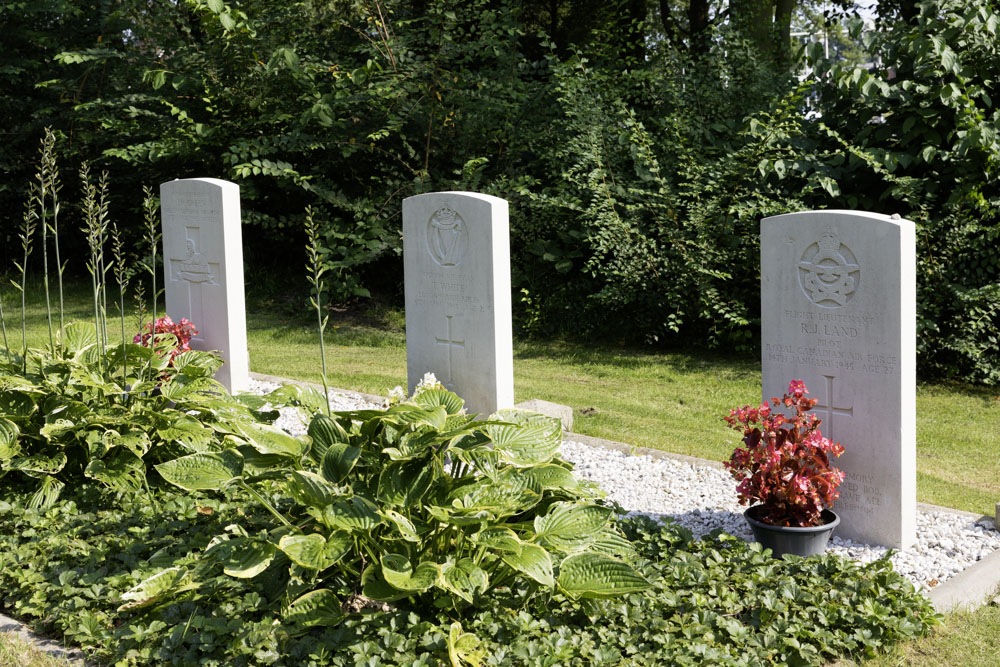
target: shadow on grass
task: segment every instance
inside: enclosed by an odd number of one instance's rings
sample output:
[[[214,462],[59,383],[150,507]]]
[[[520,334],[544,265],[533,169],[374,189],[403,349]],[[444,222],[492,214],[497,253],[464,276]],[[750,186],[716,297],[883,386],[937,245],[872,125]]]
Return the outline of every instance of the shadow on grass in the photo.
[[[760,374],[760,360],[741,355],[720,353],[698,349],[678,349],[662,351],[655,351],[608,345],[578,343],[563,341],[547,341],[528,340],[519,342],[515,346],[515,359],[557,359],[572,365],[610,365],[621,368],[641,369],[655,364],[665,366],[675,371],[686,373],[711,373],[715,375],[722,373],[730,377],[743,377]]]

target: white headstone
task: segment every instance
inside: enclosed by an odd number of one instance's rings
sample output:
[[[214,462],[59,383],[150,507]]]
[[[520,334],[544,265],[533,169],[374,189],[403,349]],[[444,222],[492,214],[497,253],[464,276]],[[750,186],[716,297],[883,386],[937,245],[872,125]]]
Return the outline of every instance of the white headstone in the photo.
[[[249,388],[249,362],[247,345],[239,188],[236,184],[218,179],[194,178],[167,182],[160,185],[166,304],[166,312],[176,323],[183,317],[193,322],[199,333],[191,342],[192,349],[220,351],[225,362],[215,377],[232,392]]]
[[[513,377],[508,205],[505,200],[488,195],[464,192],[440,192],[409,197],[403,201],[404,271],[406,316],[408,385],[411,393],[426,372],[433,372],[442,384],[462,397],[470,413],[490,414],[499,408],[513,407]]]
[[[911,221],[874,213],[832,210],[788,214],[764,219],[761,224],[761,313],[763,398],[782,395],[791,379],[802,379],[817,404],[812,411],[822,419],[821,432],[844,446],[845,454],[831,462],[847,474],[833,509],[842,517],[837,536],[903,549],[915,541],[916,467],[915,463],[916,293],[915,228]]]

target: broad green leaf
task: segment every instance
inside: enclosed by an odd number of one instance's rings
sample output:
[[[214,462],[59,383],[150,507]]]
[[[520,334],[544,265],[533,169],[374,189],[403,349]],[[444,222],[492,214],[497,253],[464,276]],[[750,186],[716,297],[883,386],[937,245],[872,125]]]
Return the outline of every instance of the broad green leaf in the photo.
[[[430,562],[421,562],[414,571],[407,557],[397,554],[387,554],[382,557],[382,576],[388,584],[396,589],[413,593],[423,592],[431,588],[437,581],[441,573],[440,565]]]
[[[484,591],[488,588],[488,576],[486,572],[474,564],[470,558],[464,558],[456,563],[449,560],[440,566],[440,576],[438,582],[439,586],[455,594],[469,602],[473,602],[475,594]]]
[[[318,462],[322,461],[328,449],[335,444],[350,444],[349,435],[339,423],[322,413],[316,413],[310,422],[307,432],[312,441],[311,456]],[[330,481],[341,481],[339,479]]]
[[[412,593],[397,589],[388,584],[383,575],[383,569],[380,563],[371,563],[362,574],[362,592],[365,597],[375,600],[386,601],[391,601],[406,597]]]
[[[29,416],[35,412],[37,408],[35,401],[29,394],[20,391],[0,390],[0,415],[16,418],[24,418]]]
[[[97,333],[94,325],[81,322],[70,322],[64,326],[58,337],[58,344],[69,356],[76,357],[79,352],[97,343]]]
[[[516,554],[520,553],[525,543],[520,540],[512,529],[504,527],[488,528],[473,536],[472,540],[478,544],[497,551]]]
[[[130,601],[118,607],[118,612],[132,609],[146,607],[154,604],[177,592],[187,584],[189,577],[186,569],[179,567],[172,567],[148,578],[121,595],[122,600]]]
[[[460,622],[453,622],[450,627],[448,638],[449,657],[452,667],[462,667],[466,665],[473,667],[479,667],[486,656],[487,650],[475,634],[463,632]]]
[[[334,593],[327,589],[320,589],[306,593],[295,600],[288,608],[283,615],[284,623],[297,626],[303,629],[316,626],[336,626],[344,616],[340,602]]]
[[[173,401],[197,401],[201,402],[204,398],[227,393],[225,387],[217,381],[208,377],[200,377],[190,378],[176,374],[169,383],[164,383],[161,387],[161,392],[164,398]]]
[[[273,560],[276,552],[274,545],[260,540],[241,538],[236,538],[221,544],[220,559],[225,574],[238,578],[254,578],[265,570]]]
[[[18,438],[20,434],[20,429],[15,423],[5,418],[0,417],[0,462],[6,461],[17,456],[20,451],[18,444]]]
[[[322,520],[328,527],[341,529],[353,532],[370,530],[383,522],[374,504],[360,497],[356,496],[347,500],[338,501],[324,508],[321,515]]]
[[[197,350],[189,350],[177,355],[173,360],[173,366],[177,372],[190,378],[211,378],[223,364],[223,360],[215,353]]]
[[[575,491],[579,485],[579,480],[574,476],[572,472],[561,466],[554,464],[546,464],[524,469],[520,472],[534,479],[542,490],[562,490]]]
[[[382,413],[376,413],[384,416],[386,419],[399,424],[421,424],[430,426],[437,430],[443,429],[446,425],[448,414],[445,407],[440,405],[432,408],[425,408],[412,404],[404,403],[392,407]]]
[[[37,473],[49,475],[58,473],[64,468],[67,462],[67,458],[66,454],[60,451],[52,453],[51,449],[47,453],[43,452],[25,457],[12,458],[5,467],[9,470],[16,470],[31,473]]]
[[[393,510],[385,510],[379,512],[381,516],[394,525],[404,540],[415,543],[420,542],[420,538],[414,525],[408,518]]]
[[[504,553],[501,557],[504,563],[541,584],[548,587],[554,586],[555,582],[553,574],[553,564],[550,553],[542,547],[534,544],[524,543],[521,547],[520,553]]]
[[[567,558],[562,562],[557,582],[560,588],[574,598],[603,598],[632,593],[647,589],[651,586],[644,578],[629,565],[621,561],[607,556],[591,553],[580,553]]]
[[[432,461],[428,458],[422,458],[413,460],[393,462],[384,469],[379,477],[377,497],[382,502],[393,506],[409,507],[418,502],[429,490],[435,478],[435,468]]]
[[[435,519],[443,523],[458,526],[470,526],[484,523],[495,519],[495,515],[487,510],[481,509],[471,509],[467,510],[460,507],[446,507],[424,504],[421,508]]]
[[[92,459],[83,471],[86,476],[99,481],[116,490],[123,491],[142,489],[146,468],[142,459],[131,451],[123,448],[116,448],[100,459]]]
[[[103,435],[101,439],[105,447],[109,450],[118,447],[126,449],[137,457],[141,458],[149,451],[151,444],[149,437],[144,431],[138,430],[129,431],[123,434],[113,430],[108,430]]]
[[[187,490],[212,490],[219,489],[242,475],[244,462],[242,456],[236,450],[228,449],[215,453],[198,453],[182,457],[156,466],[157,470],[166,481]]]
[[[335,563],[354,546],[354,539],[349,531],[336,530],[326,537],[326,546],[324,552],[325,557],[330,563]]]
[[[309,534],[284,535],[279,541],[278,548],[288,556],[295,563],[310,570],[322,570],[332,565],[332,561],[326,557],[326,539],[320,534],[313,533]]]
[[[157,430],[157,435],[166,442],[177,442],[186,449],[195,452],[206,452],[212,450],[216,435],[213,430],[205,426],[199,421],[188,415],[184,415],[177,418],[167,427]]]
[[[588,547],[589,551],[605,555],[618,557],[629,559],[635,557],[635,549],[631,542],[614,530],[613,525],[609,524]]]
[[[553,504],[545,515],[535,517],[534,523],[535,531],[541,543],[565,552],[579,551],[588,547],[603,531],[613,512],[611,508],[588,504],[561,502]]]
[[[238,425],[240,431],[261,454],[276,454],[288,456],[295,458],[301,457],[305,452],[308,445],[303,440],[289,434],[277,427],[265,424],[256,424],[242,423]]]
[[[275,405],[290,405],[304,408],[310,415],[326,411],[328,403],[320,392],[310,387],[294,384],[287,384],[273,391],[267,395],[268,401]]]
[[[473,484],[460,487],[452,491],[449,497],[455,509],[475,510],[482,509],[497,517],[517,514],[537,504],[541,499],[542,491],[533,478],[522,474],[517,469],[507,469],[495,480],[483,479]]]
[[[299,503],[306,506],[323,507],[333,502],[334,498],[340,494],[340,490],[315,473],[304,471],[293,471],[287,475],[287,488],[291,496]]]
[[[456,394],[445,389],[441,388],[433,388],[424,390],[415,396],[412,400],[413,403],[424,408],[435,408],[439,406],[443,406],[449,416],[458,414],[464,407],[465,401]]]
[[[340,483],[346,478],[354,467],[361,453],[361,449],[352,445],[341,443],[330,443],[323,455],[321,467],[322,476],[327,480],[334,483]]]
[[[44,475],[38,487],[28,500],[28,507],[34,509],[45,509],[53,506],[66,485],[52,476]]]
[[[491,416],[491,421],[498,421],[512,422],[508,424],[486,423],[485,429],[502,459],[516,466],[525,467],[549,462],[558,452],[562,443],[562,428],[560,420],[536,413],[510,410],[502,410]]]

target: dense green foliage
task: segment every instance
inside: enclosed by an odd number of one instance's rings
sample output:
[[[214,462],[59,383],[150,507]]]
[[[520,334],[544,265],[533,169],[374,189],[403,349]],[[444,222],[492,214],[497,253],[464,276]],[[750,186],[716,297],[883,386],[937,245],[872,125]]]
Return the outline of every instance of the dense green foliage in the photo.
[[[179,2],[0,2],[11,50],[4,50],[2,111],[13,139],[0,148],[0,206],[19,211],[21,188],[43,123],[58,128],[69,164],[93,157],[111,170],[121,196],[117,214],[126,218],[142,184],[197,174],[228,178],[241,184],[249,261],[297,265],[304,204],[313,203],[333,300],[364,298],[374,290],[398,299],[401,198],[430,190],[473,189],[511,199],[515,301],[523,331],[601,334],[667,344],[689,339],[750,350],[757,330],[758,222],[764,216],[811,208],[860,208],[909,217],[918,223],[920,372],[992,383],[1000,381],[997,341],[1000,267],[993,252],[998,220],[998,110],[990,93],[998,76],[997,1],[880,2],[880,29],[853,37],[872,67],[824,59],[821,49],[784,43],[792,1],[707,3],[477,0],[473,2],[186,0]],[[8,235],[0,245],[9,258],[15,245]]]
[[[223,362],[215,353],[187,351],[170,362],[169,354],[154,355],[152,348],[130,343],[100,349],[93,325],[71,322],[59,334],[57,351],[29,350],[25,356],[15,355],[0,361],[0,477],[18,474],[37,481],[30,505],[51,506],[63,488],[89,478],[122,492],[138,492],[145,488],[147,467],[190,452],[219,447],[228,433],[239,432],[236,424],[274,417],[277,413],[255,413],[250,407],[233,398],[211,376]],[[162,344],[159,349],[172,346],[172,336],[156,334]]]
[[[115,611],[126,591],[146,576],[169,567],[192,565],[215,537],[234,520],[256,531],[271,522],[270,515],[239,492],[217,499],[194,493],[155,492],[158,510],[146,501],[125,505],[107,492],[86,486],[70,489],[54,507],[44,510],[27,509],[21,496],[0,498],[0,603],[14,614],[35,621],[35,627],[82,646],[102,664],[277,664],[281,665],[450,664],[449,645],[455,623],[481,640],[488,665],[573,665],[618,664],[624,659],[636,664],[704,664],[745,665],[767,663],[821,664],[842,655],[870,655],[896,642],[925,633],[934,618],[928,602],[882,560],[866,566],[837,557],[774,560],[755,546],[724,536],[694,542],[683,529],[644,522],[624,524],[639,553],[638,566],[655,587],[615,601],[578,601],[556,594],[546,609],[497,595],[486,607],[456,617],[451,612],[399,602],[387,612],[348,615],[336,626],[313,629],[305,634],[268,607],[269,592],[259,579],[237,580],[221,572],[188,598],[168,603],[153,612],[138,610]]]
[[[200,572],[175,569],[157,575],[129,592],[130,606],[144,606],[199,585],[205,571],[220,565],[232,577],[251,579],[263,575],[273,590],[284,590],[291,603],[286,615],[302,628],[339,621],[342,601],[359,588],[367,599],[386,601],[424,597],[427,604],[440,607],[480,605],[500,588],[526,588],[529,594],[556,589],[578,598],[614,597],[649,587],[627,562],[635,555],[612,521],[613,510],[591,501],[604,493],[574,477],[569,465],[555,458],[562,441],[561,422],[535,413],[499,412],[486,422],[460,412],[465,402],[438,385],[420,389],[412,399],[386,409],[324,414],[322,394],[295,386],[282,387],[267,397],[273,403],[288,395],[311,416],[307,437],[293,437],[271,427],[246,425],[241,429],[249,444],[222,451],[191,454],[157,465],[157,472],[169,483],[194,492],[240,485],[260,500],[277,520],[268,531],[253,534],[237,523],[214,539]]]

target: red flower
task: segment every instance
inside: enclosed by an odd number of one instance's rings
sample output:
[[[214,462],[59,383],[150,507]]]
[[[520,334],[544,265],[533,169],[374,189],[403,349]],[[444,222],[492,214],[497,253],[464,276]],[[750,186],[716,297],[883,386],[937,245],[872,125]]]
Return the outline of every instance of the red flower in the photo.
[[[743,432],[745,448],[736,448],[725,466],[738,482],[737,493],[741,504],[761,503],[764,508],[763,521],[777,525],[794,526],[812,526],[820,524],[823,509],[831,506],[838,495],[836,488],[844,479],[844,472],[830,466],[829,457],[840,456],[844,450],[840,443],[823,437],[819,429],[820,420],[808,412],[818,401],[804,397],[808,392],[802,380],[791,380],[786,395],[770,399],[774,407],[783,406],[795,409],[795,415],[787,417],[765,402],[757,409],[746,406],[730,411],[730,415],[724,418],[731,428]]]
[[[175,357],[180,354],[191,349],[189,343],[191,339],[199,333],[192,322],[186,318],[182,318],[180,323],[174,323],[169,316],[164,316],[155,321],[155,334],[172,334],[176,339],[176,344],[174,349],[170,351],[171,366]],[[134,337],[133,341],[146,347],[150,347],[154,329],[154,322],[147,322],[141,332]]]

